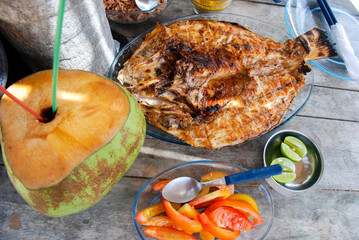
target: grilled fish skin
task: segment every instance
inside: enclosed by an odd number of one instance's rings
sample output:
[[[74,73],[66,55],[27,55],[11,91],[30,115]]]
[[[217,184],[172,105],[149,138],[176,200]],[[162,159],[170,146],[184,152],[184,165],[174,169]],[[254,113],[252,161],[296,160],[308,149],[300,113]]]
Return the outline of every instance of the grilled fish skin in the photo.
[[[208,20],[188,20],[177,22],[167,26],[158,25],[154,28],[127,62],[119,73],[118,79],[133,95],[141,105],[149,123],[181,139],[192,146],[208,149],[218,149],[228,146],[238,145],[257,137],[271,130],[280,123],[294,98],[305,84],[305,74],[312,70],[304,61],[335,56],[335,51],[327,40],[323,31],[316,28],[294,39],[289,39],[283,44],[255,33],[238,24]]]

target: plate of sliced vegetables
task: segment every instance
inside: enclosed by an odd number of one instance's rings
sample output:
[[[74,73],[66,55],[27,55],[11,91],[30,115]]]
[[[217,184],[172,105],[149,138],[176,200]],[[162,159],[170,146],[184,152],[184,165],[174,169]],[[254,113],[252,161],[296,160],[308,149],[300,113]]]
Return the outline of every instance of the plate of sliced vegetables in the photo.
[[[264,239],[272,226],[274,214],[274,204],[272,196],[264,180],[256,180],[233,185],[210,187],[203,188],[193,201],[182,203],[177,203],[171,202],[162,197],[161,191],[168,182],[175,178],[182,176],[189,176],[195,178],[200,181],[208,181],[235,173],[247,171],[245,168],[230,163],[215,161],[204,160],[202,161],[188,162],[174,166],[160,173],[144,184],[137,194],[133,207],[133,220],[136,231],[141,239],[233,239]]]

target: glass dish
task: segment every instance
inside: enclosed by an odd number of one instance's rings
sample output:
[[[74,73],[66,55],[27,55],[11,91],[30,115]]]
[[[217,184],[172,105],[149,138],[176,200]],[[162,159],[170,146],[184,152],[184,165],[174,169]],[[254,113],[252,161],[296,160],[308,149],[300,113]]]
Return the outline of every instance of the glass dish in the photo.
[[[106,10],[106,14],[108,19],[114,22],[122,24],[132,24],[141,23],[154,18],[158,16],[163,13],[172,0],[168,0],[165,2],[160,4],[149,10],[143,11],[138,11],[127,13],[119,11]]]
[[[296,37],[317,26],[318,27],[325,30],[329,37],[330,41],[334,44],[333,37],[328,24],[323,15],[316,0],[288,0],[285,9],[285,18],[288,30],[292,37]],[[355,15],[348,10],[336,4],[330,4],[332,10],[336,18],[344,27],[353,48],[356,56],[359,56],[359,17]],[[335,57],[311,61],[315,65],[323,71],[331,75],[342,79],[355,81],[349,75],[342,59],[339,55]]]
[[[246,171],[246,169],[236,165],[228,163],[215,161],[206,161],[187,162],[172,167],[160,173],[145,183],[136,196],[133,207],[133,220],[136,231],[141,239],[153,239],[145,234],[144,231],[145,227],[138,223],[134,218],[137,213],[143,209],[161,201],[161,194],[157,191],[153,191],[153,186],[160,181],[167,179],[171,179],[182,176],[189,176],[197,179],[206,174],[213,171],[219,171],[230,174]],[[256,180],[235,185],[235,191],[239,193],[244,193],[249,195],[254,198],[258,206],[259,212],[263,220],[263,224],[256,226],[251,232],[242,232],[240,237],[238,238],[243,240],[250,239],[254,240],[259,239],[264,239],[272,227],[274,216],[274,202],[270,191],[264,180]],[[199,236],[193,235],[199,239]]]
[[[203,14],[193,15],[177,18],[163,23],[161,24],[167,25],[177,21],[191,19],[207,19],[237,23],[247,27],[254,32],[283,43],[291,37],[285,30],[279,28],[250,17],[226,13],[207,13]],[[147,33],[153,29],[151,28],[137,36],[123,47],[117,54],[108,71],[108,78],[117,81],[118,72],[123,68],[123,64],[128,60],[145,38]],[[306,84],[295,98],[291,106],[282,120],[282,121],[275,129],[285,124],[299,112],[304,106],[310,97],[314,87],[314,82],[313,73],[308,73],[306,77]],[[168,142],[186,145],[188,145],[179,139],[169,134],[150,124],[147,124],[147,134],[149,135]]]

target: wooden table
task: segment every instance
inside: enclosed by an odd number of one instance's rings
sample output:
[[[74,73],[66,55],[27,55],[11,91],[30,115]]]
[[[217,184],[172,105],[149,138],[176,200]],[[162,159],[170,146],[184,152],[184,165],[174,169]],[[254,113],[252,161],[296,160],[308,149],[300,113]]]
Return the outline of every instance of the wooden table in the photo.
[[[272,190],[275,203],[275,217],[273,226],[266,239],[359,239],[359,233],[359,149],[359,86],[354,82],[339,79],[323,72],[314,66],[312,73],[315,79],[314,92],[303,110],[284,127],[291,128],[301,126],[311,130],[321,140],[325,163],[325,171],[320,183],[311,190],[292,197],[285,197]],[[240,165],[248,169],[252,169],[263,166],[262,153],[268,135],[242,145],[215,151],[203,150],[192,147],[169,143],[147,136],[143,147],[137,159],[128,172],[105,198],[93,207],[80,213],[60,218],[52,218],[42,215],[31,208],[20,196],[9,181],[4,165],[0,164],[0,239],[7,240],[14,239],[34,239],[38,240],[57,239],[138,239],[131,218],[132,205],[139,189],[148,179],[167,168],[183,162],[202,159],[221,160]],[[233,0],[232,5],[224,11],[253,17],[285,29],[284,11],[285,1],[277,4],[269,0]],[[172,4],[158,20],[159,22],[176,17],[193,13],[190,0],[173,0]],[[150,22],[139,25],[125,25],[111,24],[113,30],[122,34],[129,39],[152,26],[156,22]],[[350,1],[343,0],[337,2],[357,13]]]

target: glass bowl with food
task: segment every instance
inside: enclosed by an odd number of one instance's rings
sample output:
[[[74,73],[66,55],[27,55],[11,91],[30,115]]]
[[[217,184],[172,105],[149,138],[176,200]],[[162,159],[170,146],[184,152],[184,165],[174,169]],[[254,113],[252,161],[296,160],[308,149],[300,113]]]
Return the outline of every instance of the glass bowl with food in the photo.
[[[179,238],[186,236],[188,240],[192,238],[201,239],[206,239],[208,233],[220,239],[230,237],[233,239],[264,239],[272,227],[274,215],[274,202],[270,191],[264,180],[255,180],[238,184],[219,187],[212,187],[203,189],[195,199],[185,203],[175,203],[162,199],[161,189],[171,180],[178,177],[187,176],[192,177],[200,181],[209,181],[221,177],[232,174],[246,171],[246,169],[234,164],[218,161],[202,160],[200,161],[186,162],[167,169],[146,182],[139,191],[135,199],[133,207],[133,220],[136,231],[141,239],[153,239],[161,235],[165,237],[168,234],[175,235]],[[234,216],[232,219],[225,216]]]
[[[141,23],[154,18],[158,16],[163,13],[171,1],[172,0],[158,0],[158,5],[148,10],[142,10],[136,5],[135,0],[128,0],[124,1],[116,0],[103,0],[106,12],[107,18],[112,21],[117,23],[124,24],[132,24]]]

